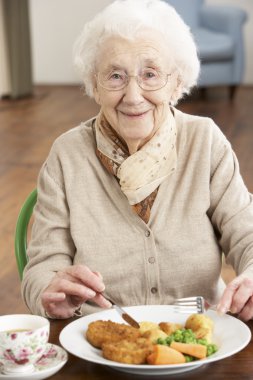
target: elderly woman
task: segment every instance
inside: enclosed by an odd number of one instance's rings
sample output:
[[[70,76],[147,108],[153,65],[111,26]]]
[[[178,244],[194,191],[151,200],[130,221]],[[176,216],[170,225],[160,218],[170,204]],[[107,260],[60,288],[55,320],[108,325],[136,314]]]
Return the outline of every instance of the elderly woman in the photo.
[[[225,313],[229,309],[245,320],[253,318],[253,201],[241,177],[237,160],[229,142],[211,119],[182,113],[174,107],[179,99],[195,85],[199,72],[199,63],[194,42],[188,28],[172,7],[159,0],[117,0],[86,25],[75,46],[75,63],[80,70],[86,91],[101,107],[98,115],[59,137],[55,142],[40,172],[38,183],[38,199],[34,214],[35,218],[29,250],[29,262],[26,268],[22,285],[23,296],[31,311],[54,318],[69,318],[78,311],[83,315],[111,306],[106,296],[121,305],[156,304],[171,304],[175,298],[202,294],[210,303],[218,303],[218,311]],[[237,272],[237,276],[226,288],[221,280],[222,251]]]

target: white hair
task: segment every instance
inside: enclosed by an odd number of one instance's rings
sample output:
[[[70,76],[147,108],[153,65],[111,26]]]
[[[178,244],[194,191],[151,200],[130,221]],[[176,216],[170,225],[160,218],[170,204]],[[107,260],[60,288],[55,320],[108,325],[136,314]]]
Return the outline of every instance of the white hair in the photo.
[[[163,35],[164,41],[168,47],[168,51],[174,62],[174,68],[179,75],[182,87],[182,92],[178,95],[178,99],[185,93],[189,93],[191,88],[196,84],[199,73],[200,66],[195,43],[189,28],[178,14],[173,7],[161,0],[116,0],[93,18],[90,22],[86,23],[82,32],[75,43],[74,48],[74,63],[81,75],[87,95],[93,98],[93,81],[94,69],[97,55],[102,42],[109,37],[117,35],[127,39],[134,39],[138,33],[144,29],[149,29],[158,31]]]

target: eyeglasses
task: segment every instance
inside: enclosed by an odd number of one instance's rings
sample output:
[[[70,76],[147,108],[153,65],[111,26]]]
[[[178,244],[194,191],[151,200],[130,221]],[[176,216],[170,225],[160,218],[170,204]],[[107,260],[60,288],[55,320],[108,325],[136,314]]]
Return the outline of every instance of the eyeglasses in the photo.
[[[155,71],[156,70],[143,70],[139,75],[133,76],[128,75],[120,70],[111,72],[109,74],[105,74],[99,73],[96,75],[99,85],[105,89],[109,91],[116,91],[121,90],[126,87],[129,83],[131,78],[135,78],[140,88],[146,91],[153,91],[158,90],[164,87],[168,81],[168,77],[172,74],[167,74]]]

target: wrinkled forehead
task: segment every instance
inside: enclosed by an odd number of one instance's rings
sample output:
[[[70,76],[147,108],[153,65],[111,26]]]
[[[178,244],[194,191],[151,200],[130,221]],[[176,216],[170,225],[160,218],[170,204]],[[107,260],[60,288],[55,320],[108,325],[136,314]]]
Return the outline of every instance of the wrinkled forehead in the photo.
[[[97,56],[97,62],[96,67],[100,70],[105,70],[111,67],[119,67],[133,69],[139,66],[141,67],[146,66],[156,66],[165,69],[170,65],[168,54],[165,44],[155,34],[154,36],[147,34],[148,35],[143,35],[131,40],[116,36],[109,37],[104,41],[99,50]]]

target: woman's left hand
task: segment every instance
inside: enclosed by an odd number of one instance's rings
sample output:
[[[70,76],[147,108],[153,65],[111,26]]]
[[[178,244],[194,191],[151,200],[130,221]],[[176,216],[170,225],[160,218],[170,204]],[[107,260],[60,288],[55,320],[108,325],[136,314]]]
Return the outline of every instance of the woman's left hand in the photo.
[[[242,274],[232,280],[227,286],[223,294],[217,307],[217,311],[223,314],[229,311],[234,314],[238,314],[238,317],[244,321],[247,321],[253,318],[253,280]]]

